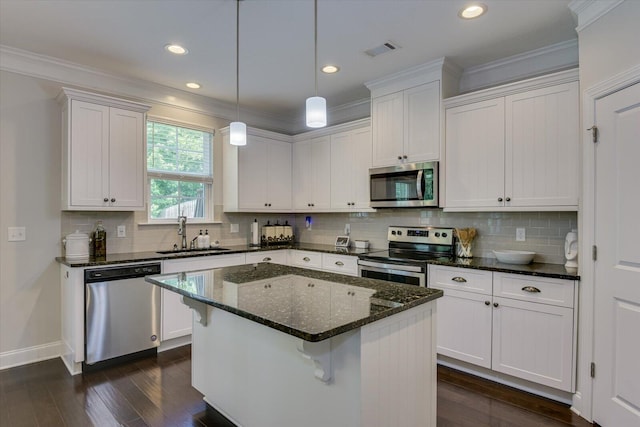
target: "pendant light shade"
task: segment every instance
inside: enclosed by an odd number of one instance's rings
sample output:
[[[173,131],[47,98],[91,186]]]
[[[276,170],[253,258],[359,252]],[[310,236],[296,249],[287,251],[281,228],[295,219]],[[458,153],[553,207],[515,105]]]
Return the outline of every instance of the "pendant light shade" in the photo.
[[[315,96],[307,98],[306,103],[306,124],[308,127],[317,128],[323,127],[327,125],[327,117],[326,102],[325,98],[318,96],[318,89],[317,50],[317,0],[314,0],[314,53],[315,57],[314,62],[315,92]]]
[[[308,127],[317,128],[327,126],[326,102],[325,98],[317,96],[307,98],[306,103],[306,124]]]
[[[243,146],[247,144],[247,137],[246,124],[239,120],[239,21],[239,14],[240,0],[236,0],[236,111],[236,121],[230,123],[230,145]]]
[[[230,139],[229,141],[231,145],[239,146],[243,146],[247,144],[247,139],[246,124],[242,122],[236,121],[230,123]]]

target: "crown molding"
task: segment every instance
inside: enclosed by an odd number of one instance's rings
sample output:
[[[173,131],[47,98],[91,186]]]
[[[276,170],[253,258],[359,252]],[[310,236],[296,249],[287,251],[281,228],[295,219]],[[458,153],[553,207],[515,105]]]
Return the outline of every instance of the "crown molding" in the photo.
[[[465,69],[460,80],[460,92],[464,93],[517,80],[526,79],[541,75],[578,67],[578,39],[574,39],[558,43],[534,50]]]
[[[340,132],[344,132],[352,130],[359,129],[372,126],[370,117],[357,120],[354,120],[349,122],[318,129],[297,134],[293,136],[293,141],[298,142],[302,141],[334,134]]]
[[[568,6],[573,13],[578,17],[578,25],[575,30],[579,33],[613,9],[625,1],[626,0],[572,0]]]
[[[444,101],[444,108],[450,108],[487,100],[519,93],[530,90],[534,90],[556,85],[577,81],[579,80],[579,71],[577,68],[568,70],[533,78],[473,92],[446,99]]]
[[[455,69],[459,69],[447,59],[443,57],[436,60],[423,64],[418,65],[384,77],[365,82],[365,85],[371,92],[372,97],[382,96],[433,81],[442,79],[442,73],[447,61],[447,70]]]
[[[368,97],[362,99],[336,106],[328,108],[327,116],[330,128],[340,124],[370,117],[371,105],[371,99]],[[300,114],[297,114],[293,125],[289,133],[293,135],[310,132],[310,128],[306,126],[304,111]]]
[[[100,92],[145,103],[150,103],[206,115],[229,121],[236,120],[236,104],[223,102],[211,98],[140,79],[127,78],[56,58],[6,46],[0,44],[0,70],[54,82],[64,86]],[[278,116],[254,110],[241,108],[240,113],[244,120],[254,126],[289,132],[293,126],[291,121]]]

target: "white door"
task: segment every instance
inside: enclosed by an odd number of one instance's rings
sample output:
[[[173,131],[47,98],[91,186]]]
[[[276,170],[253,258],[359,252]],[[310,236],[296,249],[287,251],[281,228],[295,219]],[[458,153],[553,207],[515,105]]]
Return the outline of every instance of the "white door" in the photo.
[[[406,162],[412,162],[435,160],[440,160],[440,81],[435,81],[430,83],[418,86],[404,91],[404,153],[407,157]]]
[[[594,421],[603,426],[640,426],[640,225],[640,191],[638,187],[640,180],[640,82],[632,86],[595,101],[595,117],[599,132],[599,140],[595,149],[595,240],[598,250],[595,273],[594,360],[596,366],[594,385]]]
[[[372,99],[371,111],[372,115],[373,143],[373,166],[379,167],[384,166],[392,166],[402,162],[403,148],[403,91],[398,92]]]
[[[110,203],[112,207],[144,208],[145,199],[144,194],[144,167],[145,163],[144,154],[144,114],[116,108],[110,108],[110,121],[109,126],[110,134],[109,157],[110,176],[109,183],[109,193]]]
[[[266,175],[267,187],[266,192],[268,196],[268,208],[274,210],[290,210],[292,207],[292,194],[291,183],[292,175],[291,171],[292,157],[292,148],[290,143],[274,140],[268,141],[267,158],[266,156],[267,167],[267,177]],[[262,177],[263,181],[266,178]]]

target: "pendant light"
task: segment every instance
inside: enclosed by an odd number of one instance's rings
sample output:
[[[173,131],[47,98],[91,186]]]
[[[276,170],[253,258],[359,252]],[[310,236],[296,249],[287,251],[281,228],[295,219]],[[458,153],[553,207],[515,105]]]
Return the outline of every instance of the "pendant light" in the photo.
[[[240,0],[236,0],[236,121],[230,123],[230,145],[243,146],[247,144],[247,140],[246,123],[239,121],[239,21],[240,23],[239,16]]]
[[[323,127],[327,125],[327,119],[326,102],[325,98],[318,96],[318,75],[317,56],[318,58],[317,50],[317,0],[314,0],[314,49],[315,53],[314,64],[315,88],[315,96],[307,98],[306,103],[306,124],[308,127],[317,128]]]

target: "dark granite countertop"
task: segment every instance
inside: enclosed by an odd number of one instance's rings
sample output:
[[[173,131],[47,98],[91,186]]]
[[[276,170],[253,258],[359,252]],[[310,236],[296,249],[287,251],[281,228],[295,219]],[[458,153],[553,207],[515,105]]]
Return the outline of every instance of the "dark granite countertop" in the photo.
[[[69,260],[64,257],[57,257],[56,261],[67,266],[76,268],[101,266],[113,264],[168,260],[201,256],[209,256],[286,249],[294,249],[325,253],[341,254],[355,256],[365,254],[370,251],[379,251],[380,249],[337,248],[332,245],[327,245],[307,243],[297,243],[292,245],[281,246],[254,247],[247,245],[222,245],[229,250],[221,251],[206,251],[208,250],[162,254],[155,252],[143,252],[108,254],[105,258],[73,259]],[[568,272],[562,264],[533,263],[525,265],[517,265],[500,263],[494,258],[479,258],[463,259],[459,258],[451,261],[431,260],[427,262],[434,264],[501,272],[573,280],[581,280],[577,272]]]
[[[497,272],[545,277],[572,280],[580,280],[580,276],[575,272],[570,272],[561,264],[536,263],[524,264],[510,264],[502,263],[494,258],[458,258],[451,261],[441,260],[443,259],[429,261],[430,264],[444,265],[446,266],[467,268]]]
[[[212,256],[239,253],[244,253],[285,249],[295,249],[326,253],[330,253],[357,256],[357,255],[366,253],[370,250],[365,249],[347,248],[337,248],[332,245],[328,245],[305,243],[296,243],[292,245],[278,246],[255,247],[247,245],[223,245],[227,250],[222,251],[210,250],[195,250],[186,252],[180,251],[173,253],[162,254],[157,252],[138,252],[109,254],[105,257],[97,258],[75,259],[68,259],[64,257],[56,257],[56,262],[75,268],[102,266],[106,265],[128,263],[177,259],[204,256]]]
[[[444,294],[440,290],[393,283],[379,280],[362,278],[266,263],[180,273],[146,276],[147,281],[182,295],[229,312],[310,342],[317,342],[359,328],[364,325],[436,299]]]

